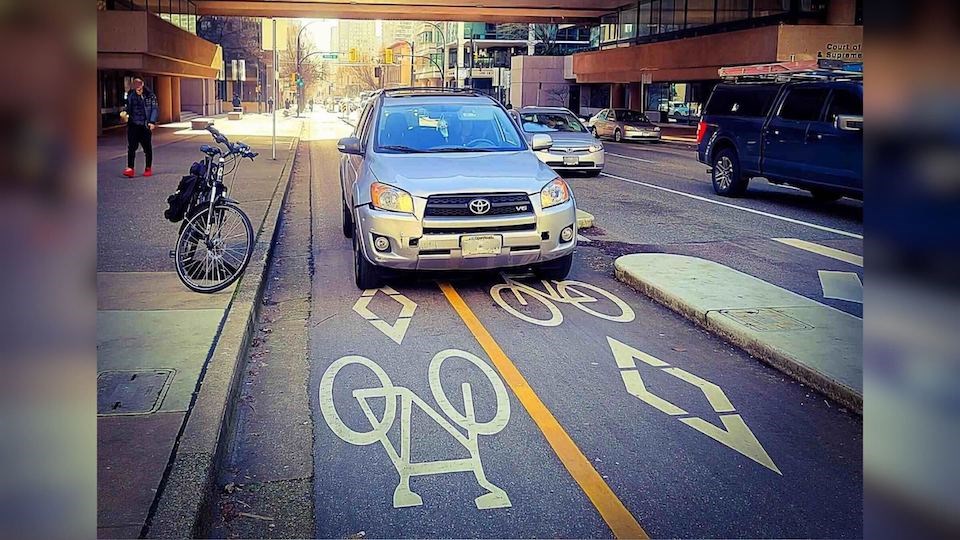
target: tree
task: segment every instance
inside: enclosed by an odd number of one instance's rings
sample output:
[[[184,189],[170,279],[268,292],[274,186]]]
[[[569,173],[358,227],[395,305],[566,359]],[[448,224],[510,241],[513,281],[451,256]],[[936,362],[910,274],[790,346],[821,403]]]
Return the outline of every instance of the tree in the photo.
[[[569,95],[569,87],[565,85],[563,86],[553,86],[543,91],[545,97],[543,105],[546,106],[553,106],[566,107]]]
[[[560,46],[557,42],[557,32],[558,28],[556,24],[533,24],[533,36],[536,43],[536,54],[548,56],[557,55],[561,54]]]
[[[380,88],[380,81],[375,75],[374,66],[370,65],[351,65],[349,66],[344,66],[349,69],[348,73],[360,88],[361,91],[368,90],[374,90]]]

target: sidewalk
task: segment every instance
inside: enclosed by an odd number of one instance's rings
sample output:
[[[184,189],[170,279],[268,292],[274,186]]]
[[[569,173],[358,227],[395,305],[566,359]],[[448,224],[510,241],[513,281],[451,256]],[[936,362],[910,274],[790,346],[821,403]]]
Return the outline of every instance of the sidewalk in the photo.
[[[857,413],[862,414],[863,386],[862,338],[863,321],[859,318],[715,262],[685,255],[646,253],[621,256],[615,262],[616,278],[745,350],[752,355],[836,400]]]
[[[125,178],[120,174],[125,166],[126,141],[125,130],[112,131],[98,140],[98,252],[97,275],[98,297],[97,326],[98,372],[98,537],[139,538],[148,519],[210,357],[225,329],[224,323],[232,309],[235,290],[261,281],[263,266],[254,261],[240,282],[215,295],[192,294],[177,278],[168,252],[174,247],[179,225],[165,221],[166,197],[175,190],[181,176],[199,156],[198,146],[212,143],[206,131],[190,132],[189,123],[158,127],[154,137],[154,177]],[[301,127],[297,120],[283,122],[283,137],[278,139],[277,160],[270,160],[269,118],[253,115],[240,121],[216,120],[216,126],[233,140],[242,140],[261,154],[256,161],[243,163],[230,194],[245,209],[259,234],[257,249],[272,232],[290,173],[295,137]],[[143,153],[138,154],[137,173],[143,170]]]

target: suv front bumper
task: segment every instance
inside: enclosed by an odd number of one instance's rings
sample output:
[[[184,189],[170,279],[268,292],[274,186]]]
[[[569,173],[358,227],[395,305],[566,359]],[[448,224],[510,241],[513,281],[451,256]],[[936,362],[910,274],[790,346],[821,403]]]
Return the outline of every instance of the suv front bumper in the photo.
[[[446,218],[420,218],[414,215],[377,210],[367,205],[355,208],[355,219],[359,226],[360,239],[365,257],[375,265],[396,269],[417,270],[486,269],[528,265],[555,259],[572,253],[576,246],[576,205],[572,201],[543,210],[536,205],[534,213],[522,216],[505,216]],[[461,237],[472,235],[501,235],[502,247],[499,254],[479,256],[463,256],[461,248]],[[378,251],[373,244],[376,237],[385,237],[389,242],[389,249]],[[561,242],[561,230],[572,226],[573,238],[567,242]]]

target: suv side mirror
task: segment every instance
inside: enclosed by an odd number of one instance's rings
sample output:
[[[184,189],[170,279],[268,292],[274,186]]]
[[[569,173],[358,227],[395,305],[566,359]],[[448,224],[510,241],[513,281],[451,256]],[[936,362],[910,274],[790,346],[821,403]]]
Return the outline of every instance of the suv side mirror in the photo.
[[[544,134],[534,134],[531,140],[531,146],[532,150],[537,151],[542,150],[546,150],[552,147],[553,143],[552,137],[548,135]]]
[[[845,131],[863,131],[863,116],[857,115],[837,115],[835,122],[835,126],[839,129]]]
[[[346,137],[339,140],[337,146],[338,151],[345,154],[356,155],[363,155],[363,150],[359,138],[355,137]]]

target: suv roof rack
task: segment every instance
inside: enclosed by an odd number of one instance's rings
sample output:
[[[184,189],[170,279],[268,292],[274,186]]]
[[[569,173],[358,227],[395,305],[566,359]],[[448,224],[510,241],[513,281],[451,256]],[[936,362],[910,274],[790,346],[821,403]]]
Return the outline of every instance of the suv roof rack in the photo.
[[[800,80],[863,80],[863,62],[847,62],[831,59],[817,59],[815,60],[803,60],[720,68],[718,72],[720,77],[726,80],[739,82],[760,81],[769,81],[786,82]]]
[[[405,87],[399,87],[389,88],[381,90],[384,95],[388,95],[396,93],[399,94],[403,93],[407,94],[424,93],[443,93],[456,94],[485,95],[476,91],[470,87],[459,87],[455,88],[439,87],[414,87],[409,86]]]

